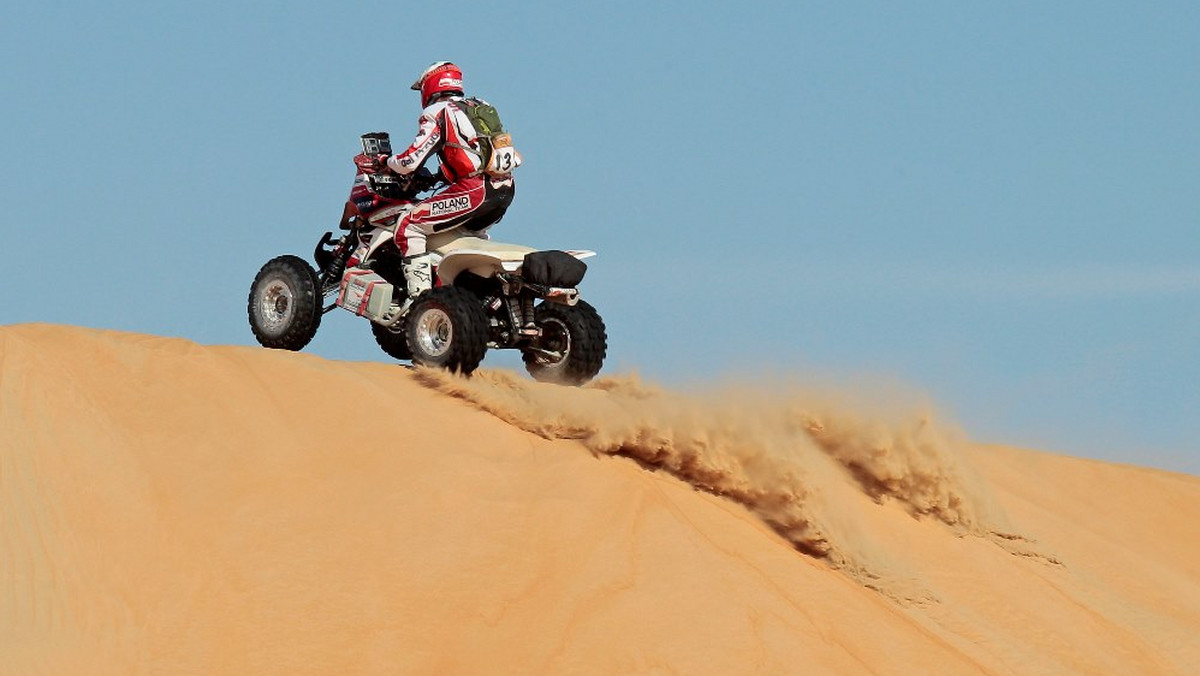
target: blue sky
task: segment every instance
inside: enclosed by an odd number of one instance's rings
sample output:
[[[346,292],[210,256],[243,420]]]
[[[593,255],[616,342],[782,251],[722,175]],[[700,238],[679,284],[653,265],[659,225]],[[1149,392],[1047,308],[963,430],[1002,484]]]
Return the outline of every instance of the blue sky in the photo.
[[[464,68],[469,90],[497,104],[524,157],[515,204],[492,236],[536,246],[597,249],[583,291],[605,316],[611,334],[608,373],[630,372],[679,388],[765,377],[847,384],[890,382],[924,393],[975,439],[1200,473],[1200,53],[1200,9],[1193,3],[757,2],[455,3],[458,25],[427,3],[119,2],[30,2],[1,9],[0,198],[4,244],[0,323],[47,321],[185,337],[209,344],[252,344],[243,305],[258,265],[278,253],[306,254],[341,213],[360,132],[386,129],[399,139],[414,132],[418,104],[407,84],[431,61],[452,58]],[[383,360],[364,322],[334,312],[309,350],[336,359]],[[517,366],[512,356],[496,354],[484,366]]]

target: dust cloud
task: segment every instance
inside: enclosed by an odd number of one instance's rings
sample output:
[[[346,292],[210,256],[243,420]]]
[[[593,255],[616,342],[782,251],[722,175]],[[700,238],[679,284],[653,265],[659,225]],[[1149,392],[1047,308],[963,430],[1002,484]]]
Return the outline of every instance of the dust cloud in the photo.
[[[414,374],[422,384],[469,403],[513,425],[547,439],[574,439],[595,453],[630,457],[648,468],[665,471],[699,489],[744,505],[802,552],[868,578],[875,577],[859,548],[849,546],[852,536],[834,515],[831,494],[848,487],[874,502],[895,504],[917,519],[934,519],[960,534],[989,535],[996,527],[986,494],[955,449],[967,442],[955,427],[939,423],[929,411],[911,410],[900,414],[877,411],[867,413],[846,409],[840,397],[799,391],[769,391],[725,385],[704,392],[684,394],[649,385],[634,376],[602,378],[583,388],[568,388],[534,382],[506,371],[483,370],[466,379],[437,370],[417,369]]]

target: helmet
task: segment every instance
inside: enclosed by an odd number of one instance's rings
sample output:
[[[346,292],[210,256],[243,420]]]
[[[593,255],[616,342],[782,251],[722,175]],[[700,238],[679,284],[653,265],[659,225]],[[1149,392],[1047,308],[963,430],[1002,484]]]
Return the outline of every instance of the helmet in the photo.
[[[461,70],[451,62],[445,61],[438,61],[426,68],[410,88],[421,92],[422,105],[428,105],[432,97],[438,94],[453,92],[463,94],[463,79]]]

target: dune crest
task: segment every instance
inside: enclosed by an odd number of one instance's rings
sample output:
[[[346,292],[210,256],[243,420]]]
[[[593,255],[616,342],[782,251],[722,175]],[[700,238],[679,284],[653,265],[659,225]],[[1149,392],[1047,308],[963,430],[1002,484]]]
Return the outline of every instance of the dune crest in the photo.
[[[52,325],[0,326],[0,674],[259,673],[316,674],[1031,674],[1191,674],[1200,662],[1200,519],[1200,478],[975,443],[918,405],[859,406],[827,393],[726,387],[686,395],[618,376],[579,390],[544,386],[503,371],[483,371],[470,380],[383,364],[328,361],[311,355]]]

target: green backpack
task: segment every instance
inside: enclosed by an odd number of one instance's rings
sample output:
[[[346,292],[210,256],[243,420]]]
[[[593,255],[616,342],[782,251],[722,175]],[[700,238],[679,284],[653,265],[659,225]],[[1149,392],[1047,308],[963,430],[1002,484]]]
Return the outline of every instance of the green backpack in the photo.
[[[481,172],[496,176],[507,176],[520,162],[511,141],[511,135],[505,132],[503,124],[495,107],[477,98],[467,98],[454,102],[470,121],[478,139],[480,147],[478,150],[457,144],[453,144],[479,156],[481,161]]]

